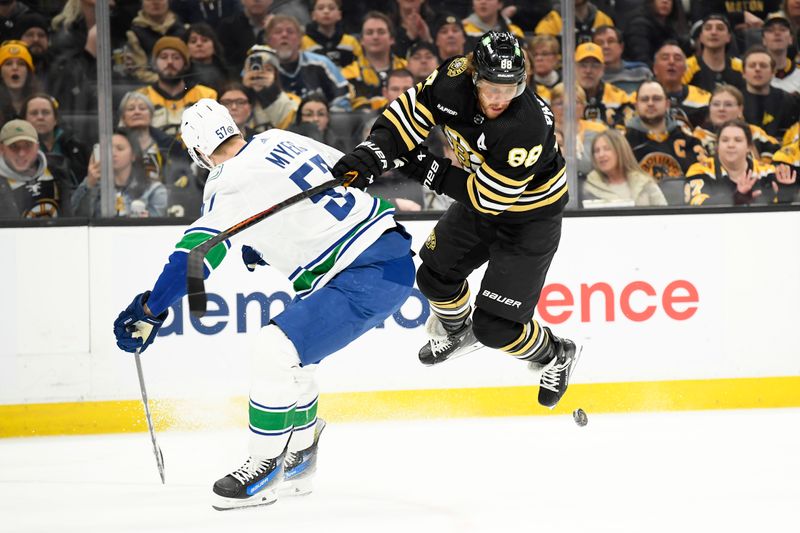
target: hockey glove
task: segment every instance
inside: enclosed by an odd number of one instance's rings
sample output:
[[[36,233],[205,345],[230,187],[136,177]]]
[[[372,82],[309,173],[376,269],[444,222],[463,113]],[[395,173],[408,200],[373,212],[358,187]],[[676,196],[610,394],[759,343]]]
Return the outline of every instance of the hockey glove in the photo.
[[[384,153],[378,145],[371,141],[367,140],[358,145],[352,152],[343,156],[334,166],[332,170],[333,176],[343,182],[343,186],[364,189],[373,182],[375,178],[389,167]]]
[[[427,147],[420,145],[414,150],[403,157],[406,163],[400,170],[401,173],[418,182],[437,193],[442,194],[443,179],[451,164],[450,159],[435,156],[428,151]]]
[[[266,266],[267,262],[263,260],[261,254],[251,247],[247,245],[242,245],[242,258],[245,265],[248,271],[253,272],[257,266]]]
[[[118,347],[126,352],[135,353],[138,348],[141,353],[153,342],[159,329],[168,316],[168,310],[164,311],[161,315],[154,317],[147,315],[144,310],[144,305],[148,299],[151,291],[146,292],[136,296],[131,304],[123,311],[119,315],[114,324],[114,331]]]

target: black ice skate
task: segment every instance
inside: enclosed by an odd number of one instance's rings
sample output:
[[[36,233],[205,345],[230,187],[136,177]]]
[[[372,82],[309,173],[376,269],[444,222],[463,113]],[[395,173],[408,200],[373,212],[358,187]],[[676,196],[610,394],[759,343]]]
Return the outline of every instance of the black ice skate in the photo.
[[[239,468],[230,474],[216,481],[213,487],[215,498],[213,508],[219,511],[247,507],[273,504],[277,499],[277,487],[283,478],[283,462],[284,454],[276,458],[260,460],[251,457]]]
[[[319,438],[326,425],[324,419],[318,418],[316,422],[315,432],[313,444],[309,447],[300,451],[287,453],[284,463],[284,481],[280,485],[278,489],[278,493],[281,497],[286,496],[299,496],[306,495],[312,492],[312,479],[316,469],[318,444]]]
[[[419,359],[421,363],[427,366],[435,365],[450,359],[456,358],[476,350],[484,346],[474,336],[471,319],[467,319],[463,326],[456,332],[447,332],[435,315],[431,314],[426,324],[426,329],[431,339],[419,350]]]
[[[580,357],[581,352],[576,347],[575,343],[568,339],[559,338],[551,333],[549,329],[545,328],[553,344],[553,356],[551,360],[544,364],[532,362],[528,365],[533,371],[541,372],[538,400],[541,405],[553,409],[567,391],[569,379]]]

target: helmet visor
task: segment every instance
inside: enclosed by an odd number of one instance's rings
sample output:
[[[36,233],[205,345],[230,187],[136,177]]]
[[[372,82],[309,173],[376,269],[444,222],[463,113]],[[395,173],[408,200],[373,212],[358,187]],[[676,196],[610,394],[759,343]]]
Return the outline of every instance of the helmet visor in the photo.
[[[509,84],[503,84],[490,82],[486,80],[480,79],[476,82],[476,87],[483,98],[492,101],[508,101],[521,95],[525,89],[525,83]]]

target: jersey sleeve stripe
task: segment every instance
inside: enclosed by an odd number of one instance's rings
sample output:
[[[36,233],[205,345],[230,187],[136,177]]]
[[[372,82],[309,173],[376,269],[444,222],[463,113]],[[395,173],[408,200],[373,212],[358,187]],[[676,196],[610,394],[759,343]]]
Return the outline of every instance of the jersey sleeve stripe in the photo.
[[[557,182],[564,176],[566,167],[564,166],[555,176],[539,187],[531,191],[527,191],[522,194],[529,196],[533,195],[537,195],[541,193],[549,191],[553,186]]]
[[[423,137],[423,138],[427,137],[430,128],[421,123],[409,107],[408,98],[398,98],[401,102],[404,113],[407,118],[410,125],[414,127],[419,135]]]
[[[471,173],[467,179],[467,191],[468,195],[473,207],[479,212],[483,213],[496,215],[502,213],[502,209],[498,210],[494,210],[486,209],[482,207],[482,203],[476,195],[475,178],[476,178],[475,173]]]
[[[515,187],[506,187],[491,178],[492,176],[487,175],[484,171],[485,164],[477,169],[476,173],[478,178],[481,183],[496,190],[501,193],[518,196],[523,193],[529,181],[519,182],[519,185]]]
[[[523,180],[515,180],[497,172],[484,162],[480,168],[482,172],[484,172],[487,178],[493,178],[511,187],[526,187],[532,176],[527,177]]]
[[[401,102],[413,120],[419,123],[424,131],[429,131],[435,124],[433,118],[430,113],[417,99],[417,90],[412,88],[398,97],[394,102]],[[399,104],[395,109],[400,110]]]
[[[502,203],[510,205],[514,203],[519,199],[520,193],[518,193],[511,195],[503,195],[495,192],[484,185],[481,181],[479,175],[475,183],[475,185],[481,197],[489,198]]]
[[[427,120],[431,127],[436,124],[436,122],[431,112],[427,108],[427,107],[420,102],[415,99],[414,106],[423,116]]]
[[[402,122],[404,131],[411,137],[418,139],[416,144],[421,143],[427,135],[430,128],[427,128],[423,125],[420,126],[416,119],[409,112],[408,101],[405,95],[401,95],[391,104],[387,110],[386,114],[393,114]],[[419,133],[415,130],[416,127],[421,132]]]
[[[518,204],[512,206],[508,208],[508,211],[515,212],[522,212],[537,209],[553,203],[557,201],[567,192],[566,179],[561,187],[561,188],[554,192],[554,194],[539,202]]]
[[[400,135],[402,139],[406,146],[407,150],[412,150],[416,145],[409,137],[405,130],[403,126],[397,118],[392,111],[391,107],[385,111],[383,115],[385,117],[392,123],[397,131]]]

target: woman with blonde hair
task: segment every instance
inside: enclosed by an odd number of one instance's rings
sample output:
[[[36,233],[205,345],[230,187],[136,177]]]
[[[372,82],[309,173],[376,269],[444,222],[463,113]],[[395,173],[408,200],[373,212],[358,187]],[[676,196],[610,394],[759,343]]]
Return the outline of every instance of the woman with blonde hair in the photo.
[[[662,192],[652,177],[641,170],[625,137],[613,128],[600,133],[594,138],[591,147],[593,169],[588,175],[582,191],[584,200],[593,199],[608,202],[628,202],[637,207],[654,206],[666,206],[667,202]]]

